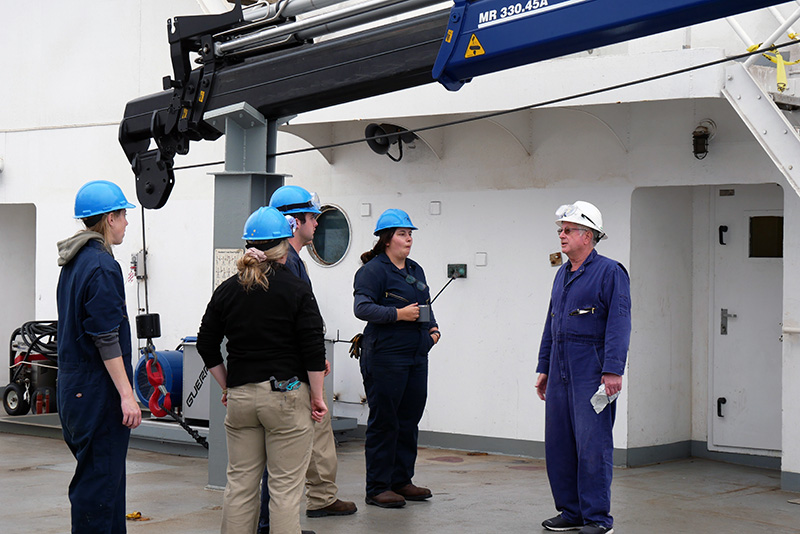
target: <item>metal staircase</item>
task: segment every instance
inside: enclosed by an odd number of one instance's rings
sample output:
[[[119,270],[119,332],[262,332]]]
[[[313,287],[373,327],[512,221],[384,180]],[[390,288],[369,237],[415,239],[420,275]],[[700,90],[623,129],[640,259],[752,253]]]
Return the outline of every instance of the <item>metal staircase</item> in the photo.
[[[793,91],[795,84],[788,82],[780,91],[775,83],[777,69],[787,68],[780,64],[773,68],[754,65],[757,56],[751,56],[747,61],[730,65],[726,69],[722,92],[796,193],[800,195],[800,124],[800,99]],[[787,20],[774,8],[769,9],[780,25],[767,40],[760,44],[755,44],[738,23],[731,18],[727,19],[738,35],[751,51],[762,50],[767,52],[786,32],[792,40],[798,38],[791,26],[800,18],[800,7]],[[780,69],[778,79],[780,84]]]
[[[744,65],[737,63],[726,68],[724,85],[722,91],[727,99],[798,195],[800,195],[800,136],[798,132],[798,113],[797,97],[791,97],[796,103],[789,103],[788,95],[779,95],[780,100],[785,101],[780,103],[764,91]]]

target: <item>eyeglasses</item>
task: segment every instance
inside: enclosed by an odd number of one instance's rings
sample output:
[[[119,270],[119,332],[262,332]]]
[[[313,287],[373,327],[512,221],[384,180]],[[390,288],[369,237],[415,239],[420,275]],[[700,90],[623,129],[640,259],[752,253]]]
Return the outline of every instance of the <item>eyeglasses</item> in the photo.
[[[412,285],[415,285],[417,289],[421,291],[425,291],[428,287],[424,282],[419,281],[411,275],[407,275],[405,279],[406,282]]]
[[[594,226],[598,226],[595,222],[584,213],[581,211],[579,207],[573,204],[560,206],[556,211],[556,217],[560,219],[571,216],[579,212],[581,218],[585,219],[590,222]],[[568,236],[570,232],[566,232]]]
[[[319,197],[316,192],[311,192],[311,199],[309,202],[311,207],[319,211],[321,207],[321,205]]]
[[[558,219],[570,216],[574,214],[578,211],[578,207],[573,204],[566,204],[559,207],[556,211],[556,216]]]
[[[582,228],[561,227],[563,228],[557,228],[557,235],[561,236],[562,231],[565,235],[569,236],[572,232],[585,232],[589,230]]]
[[[320,211],[321,207],[320,201],[318,195],[312,191],[310,194],[311,197],[309,201],[305,202],[297,203],[293,204],[289,204],[277,207],[280,211],[285,212],[289,210],[308,208],[312,210]]]

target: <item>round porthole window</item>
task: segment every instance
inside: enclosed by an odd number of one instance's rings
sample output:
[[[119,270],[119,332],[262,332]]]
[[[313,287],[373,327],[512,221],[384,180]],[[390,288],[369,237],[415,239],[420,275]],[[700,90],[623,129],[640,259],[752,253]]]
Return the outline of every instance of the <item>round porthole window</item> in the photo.
[[[309,251],[316,262],[324,266],[331,266],[340,262],[346,254],[349,248],[351,240],[351,229],[347,217],[341,209],[332,205],[321,206],[321,213],[317,218],[318,225]]]

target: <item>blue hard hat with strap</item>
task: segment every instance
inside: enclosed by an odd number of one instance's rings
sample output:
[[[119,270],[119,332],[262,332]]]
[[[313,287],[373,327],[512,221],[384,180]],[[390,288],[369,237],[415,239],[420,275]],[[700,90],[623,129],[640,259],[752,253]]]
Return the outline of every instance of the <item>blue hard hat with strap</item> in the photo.
[[[249,216],[244,226],[244,233],[242,239],[249,241],[271,240],[292,237],[293,233],[291,226],[284,215],[274,207],[261,207]]]
[[[374,235],[378,235],[383,230],[391,228],[406,228],[414,230],[419,229],[413,225],[408,214],[404,211],[399,209],[386,209],[380,216],[377,221],[376,226],[374,231]]]
[[[277,189],[273,194],[270,200],[269,206],[277,209],[285,214],[304,213],[308,213],[321,214],[319,199],[315,193],[311,193],[302,187],[294,185],[286,185]]]
[[[136,206],[127,201],[120,187],[111,182],[103,180],[89,181],[81,187],[76,195],[74,209],[74,217],[81,219],[105,213],[113,212],[118,210],[135,208]]]

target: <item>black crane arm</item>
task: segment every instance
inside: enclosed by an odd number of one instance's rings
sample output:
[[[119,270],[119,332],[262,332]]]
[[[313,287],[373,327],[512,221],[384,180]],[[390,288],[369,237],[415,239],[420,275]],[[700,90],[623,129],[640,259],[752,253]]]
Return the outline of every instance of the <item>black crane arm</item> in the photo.
[[[319,43],[298,43],[294,47],[229,62],[210,57],[188,74],[185,81],[171,81],[171,87],[162,92],[135,99],[127,104],[119,132],[119,140],[136,174],[137,196],[144,207],[154,209],[164,206],[174,183],[172,166],[174,155],[187,153],[191,141],[217,139],[221,134],[201,120],[205,112],[245,101],[267,118],[277,118],[433,82],[431,71],[449,15],[449,9],[394,24]],[[176,76],[185,71],[181,58],[189,55],[172,49]],[[183,48],[201,46],[203,37],[182,40]],[[149,150],[151,138],[157,147]],[[199,91],[205,91],[201,102]]]
[[[188,153],[190,141],[218,139],[220,132],[202,121],[206,112],[245,101],[269,120],[437,81],[453,91],[475,76],[781,3],[785,0],[538,0],[454,0],[454,7],[316,44],[299,33],[278,41],[244,47],[233,53],[226,53],[239,31],[244,37],[251,28],[238,0],[233,10],[225,14],[174,18],[168,26],[174,78],[164,78],[165,91],[128,102],[118,137],[136,175],[137,196],[144,207],[154,209],[164,206],[174,183],[173,156]],[[432,0],[373,0],[395,10],[416,7]],[[277,28],[294,20],[276,12],[270,21],[256,23]],[[190,52],[198,55],[199,66],[190,70]]]

